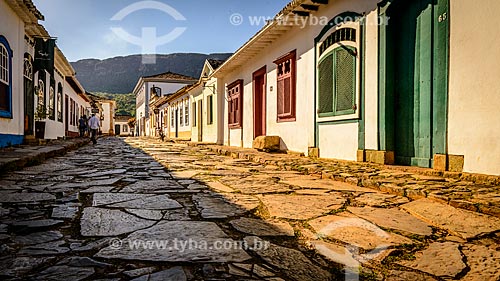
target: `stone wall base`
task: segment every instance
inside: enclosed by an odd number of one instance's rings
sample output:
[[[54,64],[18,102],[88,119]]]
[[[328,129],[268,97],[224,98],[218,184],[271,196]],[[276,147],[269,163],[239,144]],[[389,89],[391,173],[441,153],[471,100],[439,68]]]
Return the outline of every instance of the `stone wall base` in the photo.
[[[308,150],[308,156],[312,158],[318,158],[320,157],[320,153],[319,148],[315,147],[309,147]]]
[[[357,153],[357,161],[360,162],[366,162],[379,164],[386,165],[393,165],[395,162],[395,156],[393,151],[387,151],[367,150],[358,150]]]
[[[434,154],[434,169],[437,170],[442,171],[459,172],[463,172],[464,160],[464,156],[462,155],[439,154],[438,154]]]

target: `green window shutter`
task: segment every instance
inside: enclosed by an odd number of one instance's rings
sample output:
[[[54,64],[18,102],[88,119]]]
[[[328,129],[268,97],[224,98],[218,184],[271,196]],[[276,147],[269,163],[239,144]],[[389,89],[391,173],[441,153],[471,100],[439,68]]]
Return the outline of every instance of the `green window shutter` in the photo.
[[[333,84],[334,80],[333,73],[333,54],[330,54],[321,61],[319,65],[318,82],[318,90],[319,94],[318,99],[318,113],[321,114],[329,113],[333,113]]]
[[[355,109],[356,73],[355,69],[356,67],[356,58],[353,54],[354,49],[341,47],[335,50],[335,97],[336,95],[335,104],[335,115],[338,115],[354,113]]]

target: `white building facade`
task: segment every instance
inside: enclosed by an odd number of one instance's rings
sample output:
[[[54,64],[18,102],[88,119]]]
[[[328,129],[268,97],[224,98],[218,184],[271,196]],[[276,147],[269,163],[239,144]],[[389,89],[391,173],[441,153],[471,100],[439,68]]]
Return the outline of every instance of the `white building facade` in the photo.
[[[136,127],[136,136],[153,136],[155,129],[151,125],[149,119],[150,114],[149,105],[152,94],[157,94],[164,96],[174,93],[185,86],[195,83],[198,79],[170,72],[140,78],[133,91],[133,92],[136,97],[136,116],[137,120]]]
[[[212,74],[225,85],[218,92],[225,95],[223,144],[250,148],[256,136],[280,136],[282,149],[328,158],[428,167],[440,170],[473,172],[500,175],[500,147],[496,144],[500,138],[500,93],[500,85],[496,80],[500,68],[495,67],[500,56],[497,36],[493,36],[500,21],[492,12],[500,10],[499,1],[488,0],[478,5],[473,0],[457,1],[406,1],[390,0],[314,2],[295,0],[288,5],[267,25],[254,36],[220,67]]]

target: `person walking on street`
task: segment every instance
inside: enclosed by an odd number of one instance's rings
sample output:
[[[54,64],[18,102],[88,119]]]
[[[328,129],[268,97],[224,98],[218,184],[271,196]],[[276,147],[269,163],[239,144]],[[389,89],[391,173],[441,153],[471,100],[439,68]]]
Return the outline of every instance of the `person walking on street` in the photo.
[[[97,129],[98,130],[100,126],[99,119],[94,115],[96,114],[92,114],[92,116],[89,120],[88,122],[91,132],[91,140],[94,145],[97,143],[96,137],[97,133]]]
[[[78,125],[79,129],[80,137],[84,137],[87,130],[87,120],[86,115],[84,115],[79,119],[79,123]]]

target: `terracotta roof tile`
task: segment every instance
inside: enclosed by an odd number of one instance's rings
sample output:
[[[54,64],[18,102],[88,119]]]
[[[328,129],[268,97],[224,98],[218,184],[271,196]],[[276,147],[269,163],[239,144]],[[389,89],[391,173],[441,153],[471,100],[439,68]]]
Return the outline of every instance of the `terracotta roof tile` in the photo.
[[[142,78],[157,78],[162,79],[181,80],[186,80],[188,81],[197,80],[197,78],[192,77],[176,73],[170,72],[171,71],[167,72],[150,76],[146,76]]]

